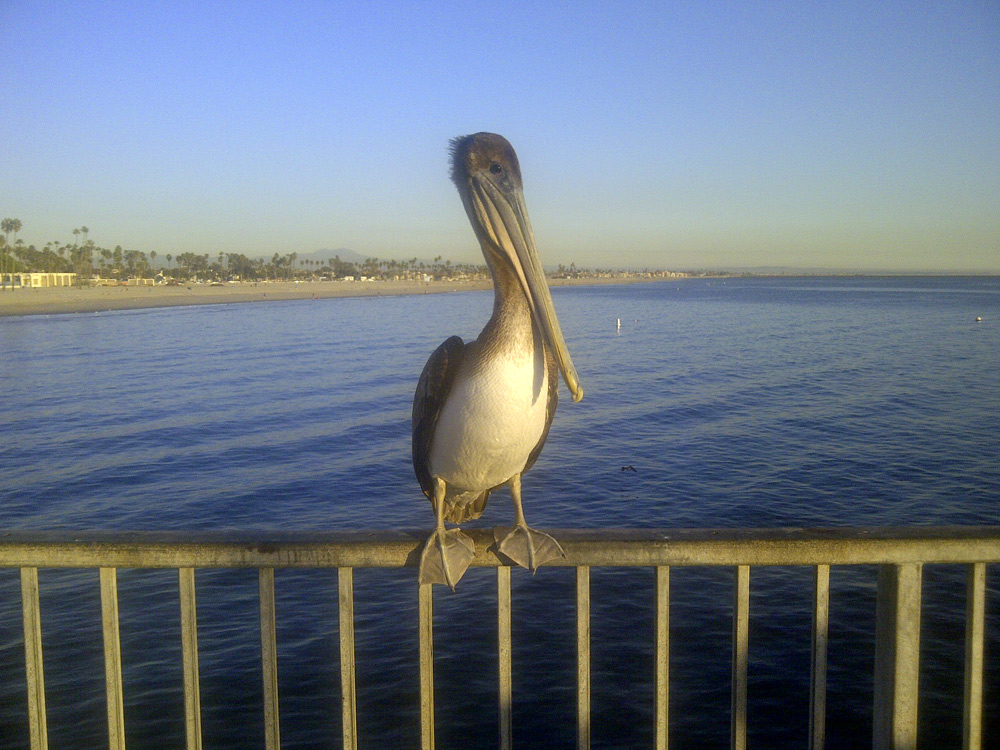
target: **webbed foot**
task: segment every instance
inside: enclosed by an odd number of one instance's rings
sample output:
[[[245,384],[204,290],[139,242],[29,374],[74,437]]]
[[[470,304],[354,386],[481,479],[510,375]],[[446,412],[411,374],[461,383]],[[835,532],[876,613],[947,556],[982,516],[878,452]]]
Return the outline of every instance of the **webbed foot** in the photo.
[[[551,560],[561,557],[565,557],[565,552],[556,540],[549,534],[530,528],[526,525],[519,525],[512,527],[498,527],[494,529],[494,537],[496,541],[498,551],[519,565],[529,569],[534,573],[538,567]]]
[[[449,530],[438,529],[428,539],[421,554],[418,579],[420,584],[443,583],[447,585],[454,591],[455,586],[464,574],[475,555],[475,542],[458,528]]]

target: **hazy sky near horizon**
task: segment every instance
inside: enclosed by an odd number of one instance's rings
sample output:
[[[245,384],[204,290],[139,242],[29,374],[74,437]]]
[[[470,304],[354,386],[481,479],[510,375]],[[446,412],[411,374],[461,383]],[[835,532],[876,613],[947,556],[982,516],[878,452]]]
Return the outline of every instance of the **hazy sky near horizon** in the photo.
[[[342,248],[383,258],[434,257],[481,263],[481,255],[447,171],[449,138],[485,129],[504,134],[518,150],[532,223],[545,264],[687,268],[773,265],[879,269],[1000,271],[1000,5],[995,0],[918,2],[502,2],[39,2],[0,0],[0,214],[23,221],[20,236],[28,245],[73,241],[72,228],[86,225],[97,245],[159,252],[272,254]]]

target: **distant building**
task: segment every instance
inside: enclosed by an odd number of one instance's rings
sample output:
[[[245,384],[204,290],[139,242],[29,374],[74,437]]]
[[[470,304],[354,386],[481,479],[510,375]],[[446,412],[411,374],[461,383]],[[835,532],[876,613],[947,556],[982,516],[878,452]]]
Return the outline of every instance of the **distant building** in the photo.
[[[77,273],[18,272],[0,275],[0,286],[16,288],[18,287],[25,288],[68,287],[76,285]]]

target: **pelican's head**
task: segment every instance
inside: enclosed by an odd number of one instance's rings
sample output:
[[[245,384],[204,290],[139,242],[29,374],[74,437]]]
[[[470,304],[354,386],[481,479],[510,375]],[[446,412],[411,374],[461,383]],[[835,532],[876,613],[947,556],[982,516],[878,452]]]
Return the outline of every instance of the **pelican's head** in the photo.
[[[515,151],[504,137],[490,133],[477,133],[452,140],[452,176],[487,260],[510,267],[519,281],[544,338],[553,353],[573,400],[578,402],[583,396],[583,390],[563,337],[537,251],[523,196],[520,168]]]

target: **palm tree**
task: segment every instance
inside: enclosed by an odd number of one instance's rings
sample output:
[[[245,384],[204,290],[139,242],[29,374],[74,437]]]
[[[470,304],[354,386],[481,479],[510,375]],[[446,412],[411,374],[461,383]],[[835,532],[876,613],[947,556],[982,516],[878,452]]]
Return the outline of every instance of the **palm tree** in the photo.
[[[88,227],[84,226],[83,225],[80,229],[81,234],[82,232],[84,244],[86,244],[89,231]]]
[[[5,264],[5,260],[9,243],[9,236],[12,231],[13,219],[5,218],[0,223],[0,227],[5,235],[3,244],[0,248],[0,289],[5,288],[4,280]]]
[[[6,233],[13,233],[15,245],[17,241],[17,234],[23,226],[20,220],[15,218],[16,219],[3,219],[3,231]]]
[[[73,229],[73,234],[75,235],[74,240],[74,245],[77,245],[78,236],[80,235],[81,231],[78,227]]]
[[[11,255],[12,246],[9,240],[9,236],[12,232],[14,236],[14,244],[17,244],[17,234],[23,225],[19,219],[4,218],[0,223],[0,227],[6,236],[6,241],[4,250],[0,255],[0,289],[3,285],[3,279],[2,275],[6,272],[10,274],[13,270],[13,259]],[[11,289],[13,289],[13,279],[11,279]]]

